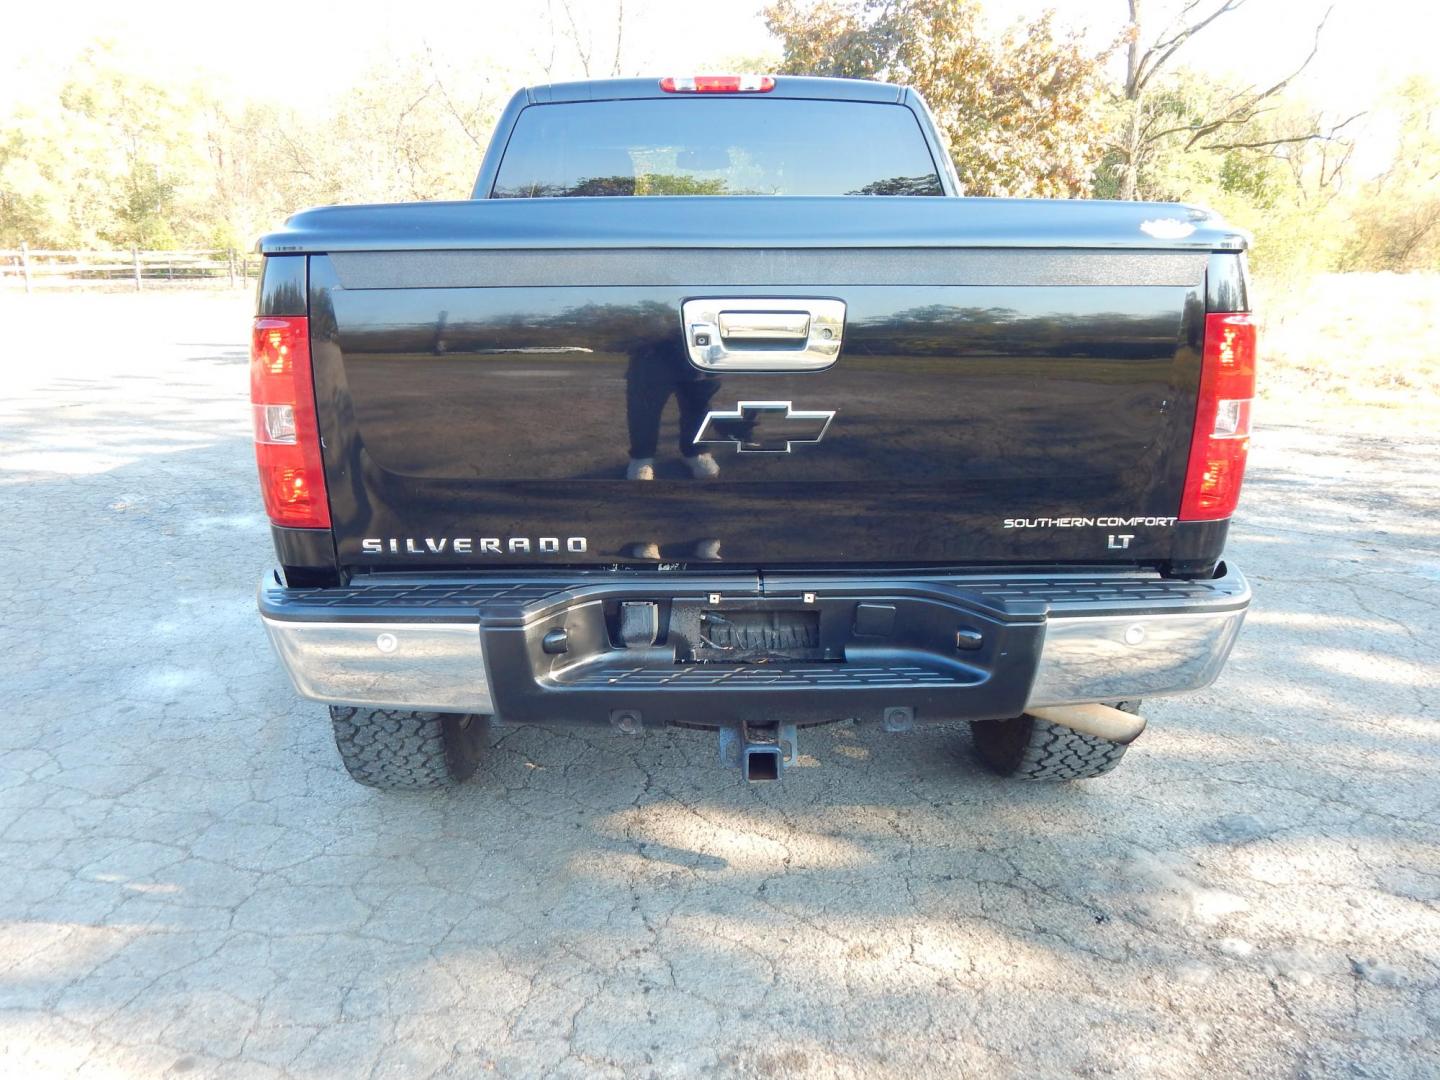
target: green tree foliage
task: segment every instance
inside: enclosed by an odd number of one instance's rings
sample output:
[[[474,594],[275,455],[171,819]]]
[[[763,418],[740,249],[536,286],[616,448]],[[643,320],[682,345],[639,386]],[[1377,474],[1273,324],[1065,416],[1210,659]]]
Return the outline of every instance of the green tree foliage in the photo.
[[[1297,282],[1335,267],[1350,224],[1353,202],[1346,187],[1355,144],[1347,136],[1349,120],[1336,121],[1296,96],[1274,100],[1271,107],[1235,129],[1224,147],[1188,151],[1194,173],[1209,172],[1209,179],[1197,175],[1197,196],[1253,232],[1252,262],[1258,272],[1277,283]]]
[[[1256,87],[1179,67],[1174,49],[1237,5],[1237,0],[1186,1],[1177,25],[1139,41],[1141,0],[1128,0],[1133,56],[1107,86],[1101,60],[1045,16],[993,35],[980,19],[980,0],[773,0],[765,15],[784,48],[782,68],[786,72],[887,79],[917,87],[934,109],[962,183],[970,194],[1133,197],[1209,204],[1254,233],[1253,264],[1266,277],[1290,281],[1322,269],[1440,269],[1440,86],[1432,79],[1408,79],[1366,121],[1374,134],[1364,172],[1356,175],[1349,117],[1322,116],[1282,81]],[[294,210],[315,204],[466,197],[507,85],[490,85],[482,75],[444,68],[427,52],[390,58],[327,100],[301,105],[231,97],[202,79],[159,81],[115,47],[98,42],[81,51],[51,98],[0,114],[0,247],[204,246],[244,248]],[[642,174],[635,186],[646,193],[701,193],[714,181]],[[1296,26],[1295,62],[1317,47],[1318,27]]]
[[[424,53],[378,65],[324,106],[305,113],[265,101],[230,101],[201,81],[159,84],[103,42],[85,49],[52,101],[28,111],[0,117],[0,246],[73,247],[248,247],[258,234],[301,207],[326,203],[466,197],[497,110],[497,98],[486,83],[443,71]]]
[[[1412,77],[1401,84],[1386,103],[1382,113],[1394,126],[1393,152],[1388,168],[1364,184],[1340,264],[1346,269],[1407,271],[1418,269],[1440,269],[1440,85],[1428,77]]]
[[[1227,25],[1225,17],[1243,6],[1247,0],[1186,0],[1167,14],[1162,11],[1158,35],[1149,23],[1149,0],[1125,0],[1130,19],[1121,36],[1125,44],[1125,73],[1116,91],[1105,168],[1120,199],[1138,199],[1150,158],[1179,136],[1186,151],[1222,151],[1230,147],[1233,134],[1266,113],[1319,52],[1322,33],[1331,13],[1328,9],[1315,26],[1309,51],[1287,75],[1266,85],[1236,84],[1221,96],[1179,97],[1173,92],[1177,67],[1189,43],[1200,35],[1214,36],[1216,27]]]
[[[53,215],[51,201],[54,179],[39,159],[39,141],[33,131],[37,123],[33,117],[15,117],[7,131],[0,132],[0,246],[14,247],[27,240],[47,235]]]
[[[176,223],[189,208],[187,185],[200,168],[190,126],[193,103],[187,95],[120,68],[107,48],[88,49],[60,94],[63,128],[70,141],[69,153],[77,157],[81,182],[71,194],[71,222],[104,243],[159,248],[176,245]]]
[[[1180,68],[1152,86],[1145,103],[1147,119],[1175,130],[1163,137],[1147,140],[1145,153],[1133,177],[1137,199],[1200,204],[1213,207],[1253,234],[1252,263],[1268,277],[1288,280],[1333,267],[1346,231],[1349,208],[1344,183],[1354,146],[1346,136],[1346,124],[1338,124],[1294,95],[1272,100],[1264,110],[1229,128],[1223,145],[1192,144],[1190,127],[1200,118],[1213,116],[1245,88]],[[1096,196],[1104,198],[1122,198],[1125,175],[1123,154],[1112,145],[1096,175]],[[1124,130],[1130,102],[1117,99],[1110,130]]]
[[[966,193],[981,195],[1080,197],[1088,196],[1102,141],[1101,102],[1103,56],[1087,51],[1078,35],[1057,30],[1051,13],[1011,27],[997,40],[984,31],[979,0],[828,0],[814,4],[795,0],[778,0],[764,10],[768,26],[781,40],[784,50],[781,70],[786,73],[881,79],[913,86],[924,95],[936,118]]]

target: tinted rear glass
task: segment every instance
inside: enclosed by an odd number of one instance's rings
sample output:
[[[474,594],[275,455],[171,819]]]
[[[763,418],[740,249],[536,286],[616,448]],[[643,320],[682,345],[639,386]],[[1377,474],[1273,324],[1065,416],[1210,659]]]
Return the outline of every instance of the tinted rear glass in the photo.
[[[492,197],[614,196],[619,195],[942,195],[941,181],[916,117],[906,106],[863,102],[726,97],[680,97],[537,105],[522,111],[502,159]]]

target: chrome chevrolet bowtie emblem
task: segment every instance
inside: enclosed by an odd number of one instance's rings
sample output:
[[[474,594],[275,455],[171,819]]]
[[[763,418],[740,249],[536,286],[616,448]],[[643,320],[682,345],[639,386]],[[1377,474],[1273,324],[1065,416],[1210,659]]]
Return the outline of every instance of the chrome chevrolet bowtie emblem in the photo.
[[[834,416],[834,411],[796,411],[788,401],[765,401],[761,402],[740,402],[733,411],[713,411],[708,413],[695,439],[696,443],[734,443],[739,453],[789,453],[796,443],[819,443]]]

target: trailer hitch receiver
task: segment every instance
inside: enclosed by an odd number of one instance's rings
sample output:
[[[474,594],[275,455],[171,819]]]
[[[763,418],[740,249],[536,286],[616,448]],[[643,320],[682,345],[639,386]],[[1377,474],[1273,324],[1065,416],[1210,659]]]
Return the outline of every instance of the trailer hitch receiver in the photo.
[[[780,724],[760,725],[743,723],[737,727],[725,727],[718,730],[721,764],[740,769],[745,780],[751,782],[765,782],[779,780],[784,769],[795,762],[797,742],[797,728],[795,724]]]

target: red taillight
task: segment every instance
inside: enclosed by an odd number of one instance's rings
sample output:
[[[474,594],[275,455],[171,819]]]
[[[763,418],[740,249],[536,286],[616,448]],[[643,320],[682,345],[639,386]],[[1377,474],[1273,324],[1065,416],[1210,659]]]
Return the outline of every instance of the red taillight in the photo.
[[[1250,314],[1207,314],[1206,319],[1200,383],[1192,442],[1179,518],[1183,520],[1213,520],[1229,517],[1235,509],[1240,493],[1248,452],[1251,406],[1255,390],[1256,327]]]
[[[328,528],[330,523],[312,381],[307,317],[257,317],[253,323],[251,357],[251,398],[261,487],[268,516],[274,524],[291,527]]]
[[[666,77],[659,80],[662,91],[673,93],[720,93],[769,92],[775,88],[775,79],[767,75],[700,75],[683,77]]]

